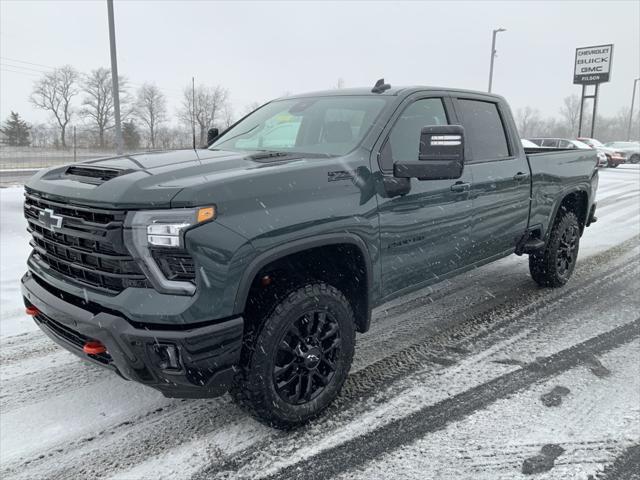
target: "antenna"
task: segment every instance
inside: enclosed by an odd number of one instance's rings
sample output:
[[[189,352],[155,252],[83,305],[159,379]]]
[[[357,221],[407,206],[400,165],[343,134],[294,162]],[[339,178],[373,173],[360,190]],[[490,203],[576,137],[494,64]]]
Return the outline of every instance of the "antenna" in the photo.
[[[193,76],[192,79],[192,112],[191,119],[192,127],[192,131],[193,149],[196,150],[196,143],[195,122],[195,80]]]
[[[376,94],[382,93],[387,90],[391,88],[390,84],[385,83],[384,78],[380,78],[375,84],[371,91],[373,93],[378,93]]]

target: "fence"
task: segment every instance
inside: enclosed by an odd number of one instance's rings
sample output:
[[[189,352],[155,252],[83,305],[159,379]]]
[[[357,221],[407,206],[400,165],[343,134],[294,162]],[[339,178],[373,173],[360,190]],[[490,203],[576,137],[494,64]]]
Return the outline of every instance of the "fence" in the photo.
[[[72,163],[89,159],[116,155],[113,129],[108,129],[101,140],[92,129],[77,127],[68,127],[66,138],[68,147],[64,148],[59,146],[59,131],[55,128],[39,125],[35,125],[30,132],[31,145],[24,147],[9,146],[0,142],[0,171],[23,170],[36,170],[41,168]],[[155,149],[172,150],[192,147],[191,131],[184,128],[162,126],[155,133]],[[135,140],[131,144],[140,145],[135,148],[125,148],[125,153],[136,153],[152,151],[147,147],[151,144],[146,133],[135,130]],[[103,149],[96,145],[107,145]]]
[[[11,147],[0,145],[0,170],[36,170],[41,168],[71,163],[96,158],[112,156],[116,154],[115,149],[104,149],[76,148],[70,147],[65,149],[61,148],[15,147]],[[126,153],[135,153],[149,151],[140,149],[135,151],[129,151]]]

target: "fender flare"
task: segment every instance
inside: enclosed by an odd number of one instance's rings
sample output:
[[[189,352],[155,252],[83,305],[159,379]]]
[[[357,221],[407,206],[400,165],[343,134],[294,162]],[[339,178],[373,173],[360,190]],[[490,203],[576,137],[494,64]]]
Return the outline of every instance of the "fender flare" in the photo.
[[[358,235],[351,233],[337,233],[325,234],[304,238],[271,248],[260,254],[249,263],[242,276],[239,283],[234,304],[234,314],[241,314],[244,310],[251,286],[255,277],[263,267],[286,256],[314,248],[331,245],[346,244],[353,245],[358,248],[364,259],[367,288],[367,313],[361,328],[364,332],[368,329],[371,317],[372,303],[373,268],[370,253],[363,239]]]
[[[552,229],[558,213],[560,206],[567,196],[576,193],[585,193],[587,197],[587,204],[583,226],[583,230],[589,214],[591,200],[589,192],[590,189],[588,185],[579,184],[581,185],[575,185],[567,189],[563,190],[557,198],[552,209],[552,214],[550,217],[544,233],[545,243]]]

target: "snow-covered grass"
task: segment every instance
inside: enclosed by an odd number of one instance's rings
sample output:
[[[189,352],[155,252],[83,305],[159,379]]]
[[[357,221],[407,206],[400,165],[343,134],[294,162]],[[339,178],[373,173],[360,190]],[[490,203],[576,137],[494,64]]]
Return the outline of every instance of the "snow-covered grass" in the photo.
[[[23,200],[23,188],[14,188],[0,189],[0,329],[0,336],[5,337],[34,330],[37,328],[32,319],[24,315],[24,306],[20,289],[20,278],[26,270],[26,261],[31,249],[29,245],[30,238],[26,230],[26,222],[23,216],[22,204]]]

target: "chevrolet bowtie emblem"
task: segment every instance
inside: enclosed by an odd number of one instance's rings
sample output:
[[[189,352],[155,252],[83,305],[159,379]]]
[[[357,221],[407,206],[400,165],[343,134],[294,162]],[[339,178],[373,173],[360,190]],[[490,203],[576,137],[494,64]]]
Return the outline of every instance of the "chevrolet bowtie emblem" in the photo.
[[[52,209],[43,209],[39,214],[39,218],[40,222],[42,222],[44,227],[52,231],[55,229],[59,229],[62,227],[63,217],[55,214]]]

